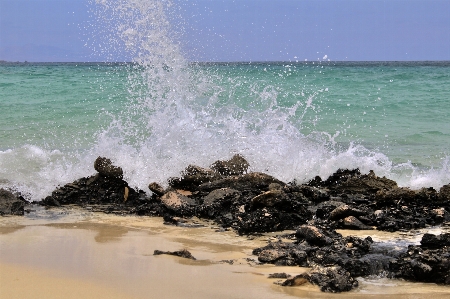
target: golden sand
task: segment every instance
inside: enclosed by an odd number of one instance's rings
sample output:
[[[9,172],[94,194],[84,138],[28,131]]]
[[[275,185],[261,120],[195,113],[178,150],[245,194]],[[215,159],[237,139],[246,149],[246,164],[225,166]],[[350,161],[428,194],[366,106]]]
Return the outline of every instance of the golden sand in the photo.
[[[187,228],[164,225],[162,218],[112,216],[74,209],[41,210],[24,217],[10,217],[0,218],[0,298],[204,298],[330,298],[330,294],[320,293],[316,287],[307,283],[297,287],[282,287],[272,283],[278,280],[266,278],[270,273],[283,272],[295,275],[308,270],[300,267],[279,267],[249,263],[247,259],[256,259],[251,253],[252,249],[265,245],[271,234],[256,238],[238,236],[232,231],[216,232],[213,223],[204,223],[205,227]],[[450,288],[431,284],[418,284],[378,278],[373,280],[363,279],[359,288],[349,293],[334,295],[343,298],[422,298],[431,294],[434,298],[448,298]],[[165,255],[153,256],[155,249],[166,251],[187,249],[196,257],[196,261]],[[232,265],[224,261],[234,260]]]

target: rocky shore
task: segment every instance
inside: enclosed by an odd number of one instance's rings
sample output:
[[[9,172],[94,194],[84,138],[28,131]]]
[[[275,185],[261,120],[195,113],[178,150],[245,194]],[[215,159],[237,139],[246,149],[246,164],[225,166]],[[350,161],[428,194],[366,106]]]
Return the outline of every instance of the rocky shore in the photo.
[[[340,170],[324,180],[318,176],[307,184],[286,183],[264,173],[248,172],[249,164],[241,155],[235,155],[230,160],[217,161],[207,168],[190,165],[181,173],[180,177],[170,178],[166,189],[156,182],[149,184],[150,193],[132,188],[123,179],[123,171],[106,158],[98,157],[94,164],[97,174],[77,180],[56,189],[39,203],[47,207],[74,204],[95,211],[108,213],[162,216],[167,224],[189,225],[188,219],[194,216],[205,219],[211,219],[224,229],[233,229],[239,234],[257,234],[276,231],[291,230],[296,231],[253,251],[260,263],[269,263],[278,265],[310,267],[310,271],[295,277],[279,276],[287,278],[282,284],[286,286],[299,285],[308,282],[319,286],[322,291],[331,292],[349,291],[358,285],[357,277],[382,274],[388,277],[450,285],[450,234],[424,234],[420,245],[413,245],[397,250],[391,250],[378,246],[371,238],[343,237],[335,229],[398,231],[405,231],[439,225],[450,226],[450,183],[438,189],[426,188],[415,190],[399,187],[395,181],[378,177],[372,171],[368,174],[361,174],[359,170]],[[0,215],[24,213],[25,200],[3,189],[0,193]],[[170,254],[165,251],[154,254]]]

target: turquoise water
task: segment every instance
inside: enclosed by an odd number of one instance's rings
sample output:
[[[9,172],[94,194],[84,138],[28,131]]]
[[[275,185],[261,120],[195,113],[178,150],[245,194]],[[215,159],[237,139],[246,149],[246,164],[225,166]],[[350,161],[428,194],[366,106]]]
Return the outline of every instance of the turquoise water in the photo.
[[[376,174],[396,180],[400,185],[413,188],[430,187],[438,188],[450,182],[450,128],[448,121],[450,114],[450,62],[341,62],[319,61],[312,62],[216,63],[191,63],[184,56],[182,42],[182,21],[174,21],[173,5],[170,1],[150,0],[91,1],[90,11],[95,19],[92,36],[102,36],[99,46],[91,44],[94,57],[97,51],[113,60],[116,54],[127,53],[132,63],[44,63],[0,63],[0,186],[20,191],[30,200],[41,200],[57,186],[94,173],[93,162],[98,156],[107,156],[124,169],[125,178],[131,186],[147,190],[148,183],[156,181],[164,185],[169,177],[178,175],[189,163],[207,167],[218,159],[227,159],[239,152],[250,162],[251,170],[268,173],[286,182],[294,181],[305,182],[318,175],[325,179],[339,168],[359,168],[364,173],[374,170]]]
[[[189,64],[181,69],[173,86],[168,88],[156,77],[148,77],[148,69],[134,64],[0,64],[0,184],[27,193],[30,199],[41,199],[55,186],[94,172],[92,162],[98,154],[108,156],[124,167],[127,179],[144,190],[150,181],[164,182],[169,176],[176,175],[189,163],[207,166],[216,159],[224,159],[239,151],[249,159],[255,171],[263,171],[288,180],[306,181],[316,175],[327,176],[340,167],[359,168],[364,172],[373,169],[379,174],[398,180],[401,185],[417,188],[428,186],[438,187],[450,182],[448,163],[450,148],[450,104],[450,62],[406,62],[402,63],[358,62],[319,62],[311,63],[278,62],[274,63]],[[143,83],[153,78],[163,87],[162,91],[153,89],[156,85]],[[179,71],[167,70],[170,77]]]

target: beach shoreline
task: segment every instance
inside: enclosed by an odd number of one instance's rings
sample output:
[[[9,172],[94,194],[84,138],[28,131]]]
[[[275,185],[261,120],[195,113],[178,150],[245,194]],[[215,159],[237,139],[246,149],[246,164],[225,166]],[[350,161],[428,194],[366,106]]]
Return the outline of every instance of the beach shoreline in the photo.
[[[317,287],[309,284],[297,287],[284,287],[273,284],[276,280],[267,278],[268,274],[282,272],[296,275],[305,272],[306,268],[268,265],[260,265],[249,260],[257,260],[251,253],[252,249],[266,244],[276,233],[268,233],[261,236],[239,236],[233,231],[217,232],[213,223],[201,222],[204,226],[192,228],[165,225],[161,217],[118,216],[86,211],[82,208],[72,207],[36,209],[23,217],[13,216],[0,218],[0,246],[2,254],[0,258],[1,280],[8,287],[2,287],[2,297],[13,298],[30,298],[30,294],[36,297],[57,298],[62,293],[72,296],[103,298],[148,298],[149,294],[154,298],[212,298],[254,298],[260,296],[267,298],[329,298],[330,293],[321,293]],[[421,298],[425,295],[441,298],[448,296],[448,286],[374,278],[360,281],[360,287],[350,292],[333,295],[348,298]],[[198,260],[194,261],[177,257],[152,255],[155,249],[166,250],[188,249]]]

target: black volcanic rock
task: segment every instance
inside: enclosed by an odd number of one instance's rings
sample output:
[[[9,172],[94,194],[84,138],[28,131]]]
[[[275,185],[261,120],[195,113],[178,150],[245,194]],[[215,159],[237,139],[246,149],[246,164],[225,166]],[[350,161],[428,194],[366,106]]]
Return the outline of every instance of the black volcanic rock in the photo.
[[[19,196],[17,196],[11,192],[2,188],[0,188],[0,214],[1,216],[10,215],[24,215],[24,208],[26,201],[22,198]]]
[[[99,157],[95,160],[94,165],[94,169],[99,172],[100,175],[112,178],[116,178],[121,179],[123,178],[123,172],[122,168],[113,165],[110,159],[103,157]]]
[[[188,259],[196,260],[196,259],[188,250],[184,249],[182,250],[176,251],[170,252],[172,251],[166,251],[156,250],[154,251],[154,255],[171,255],[180,257]]]
[[[364,176],[357,170],[339,170],[324,181],[318,177],[307,184],[285,183],[267,174],[248,171],[248,163],[240,155],[226,161],[217,161],[209,168],[190,165],[182,172],[180,177],[168,179],[169,186],[166,190],[156,183],[150,184],[151,196],[147,196],[144,191],[131,188],[122,178],[121,169],[111,164],[108,158],[98,158],[95,164],[99,173],[59,187],[41,202],[48,206],[73,204],[108,213],[163,216],[165,223],[188,227],[198,227],[192,216],[213,220],[220,227],[218,231],[233,229],[239,234],[255,234],[286,230],[296,230],[288,236],[293,242],[272,242],[253,251],[261,263],[289,266],[314,267],[312,271],[286,281],[284,285],[299,285],[308,281],[319,286],[323,291],[338,292],[350,290],[357,285],[356,277],[386,273],[390,277],[404,278],[409,280],[450,284],[449,271],[449,234],[433,235],[425,233],[420,246],[410,246],[406,251],[397,250],[393,251],[378,249],[370,238],[344,237],[334,229],[375,229],[389,231],[408,230],[449,223],[450,219],[450,184],[442,187],[438,192],[432,188],[423,188],[419,190],[398,187],[396,183],[386,178],[379,178],[372,172]]]
[[[409,245],[407,250],[396,260],[390,263],[391,277],[402,278],[413,281],[429,282],[450,285],[450,233],[434,236],[436,235],[426,234],[422,237],[421,246]]]

